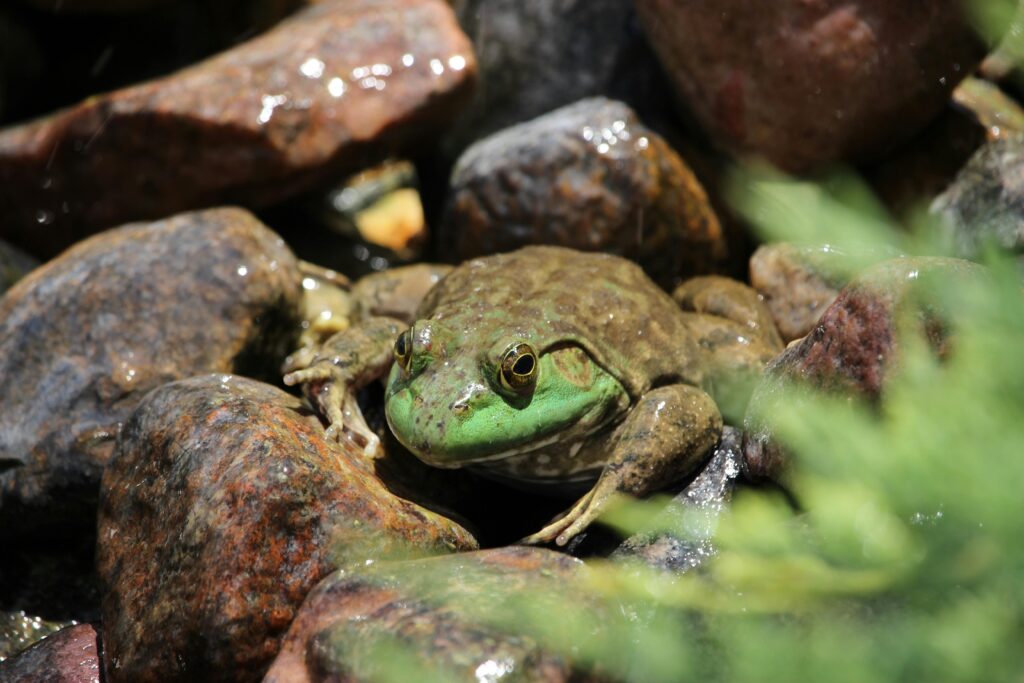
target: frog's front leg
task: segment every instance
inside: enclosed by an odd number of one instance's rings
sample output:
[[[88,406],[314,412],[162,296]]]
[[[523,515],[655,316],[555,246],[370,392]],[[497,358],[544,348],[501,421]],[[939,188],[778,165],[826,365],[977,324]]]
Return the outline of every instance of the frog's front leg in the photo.
[[[523,543],[540,543],[554,540],[559,545],[563,545],[593,522],[616,492],[644,495],[677,481],[694,470],[711,451],[719,440],[722,428],[722,418],[713,399],[701,389],[687,385],[669,385],[652,390],[643,396],[612,436],[612,454],[594,487],[578,501],[565,516],[525,539]]]
[[[336,333],[317,349],[303,348],[287,358],[282,369],[285,374],[283,380],[289,386],[302,384],[305,395],[329,423],[327,435],[333,439],[360,437],[364,453],[372,457],[378,456],[379,439],[366,423],[356,400],[356,391],[387,373],[393,360],[393,344],[404,323],[390,317],[369,318],[358,326]]]

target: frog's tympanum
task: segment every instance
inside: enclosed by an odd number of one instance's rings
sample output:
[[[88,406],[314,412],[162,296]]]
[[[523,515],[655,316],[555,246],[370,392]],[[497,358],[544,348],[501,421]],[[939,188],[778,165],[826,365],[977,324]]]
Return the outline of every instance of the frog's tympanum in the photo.
[[[387,421],[398,440],[428,464],[448,468],[470,466],[485,475],[531,487],[562,487],[588,491],[565,516],[525,540],[563,544],[592,522],[615,491],[641,495],[668,485],[692,472],[715,447],[724,419],[739,420],[744,399],[736,402],[736,376],[752,378],[781,348],[776,331],[747,316],[758,295],[735,282],[724,295],[704,296],[723,278],[699,278],[684,284],[674,297],[694,310],[684,311],[633,263],[615,256],[579,252],[557,247],[527,247],[518,251],[467,261],[427,291],[411,325],[389,317],[371,317],[329,339],[321,348],[300,350],[286,362],[286,384],[304,383],[307,396],[324,412],[332,436],[362,439],[367,454],[376,455],[379,442],[360,415],[355,390],[390,371],[385,392]]]

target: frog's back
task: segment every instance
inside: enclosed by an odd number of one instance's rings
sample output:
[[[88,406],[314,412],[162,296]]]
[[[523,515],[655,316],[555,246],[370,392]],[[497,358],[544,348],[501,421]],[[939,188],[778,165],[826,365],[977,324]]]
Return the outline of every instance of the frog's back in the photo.
[[[638,396],[654,385],[678,381],[699,384],[695,345],[677,305],[631,261],[612,255],[581,252],[560,247],[536,246],[465,262],[432,289],[419,310],[418,318],[444,319],[450,327],[462,330],[469,335],[492,336],[497,332],[533,340],[539,351],[556,344],[576,343],[584,347],[596,361],[618,378],[632,395]]]

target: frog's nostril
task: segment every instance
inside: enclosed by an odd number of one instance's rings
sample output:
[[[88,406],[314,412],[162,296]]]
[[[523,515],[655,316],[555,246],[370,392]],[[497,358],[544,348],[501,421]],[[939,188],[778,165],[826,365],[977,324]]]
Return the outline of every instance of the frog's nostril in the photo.
[[[453,403],[451,407],[453,413],[460,416],[465,414],[469,410],[469,406],[468,401],[464,400],[460,400]]]

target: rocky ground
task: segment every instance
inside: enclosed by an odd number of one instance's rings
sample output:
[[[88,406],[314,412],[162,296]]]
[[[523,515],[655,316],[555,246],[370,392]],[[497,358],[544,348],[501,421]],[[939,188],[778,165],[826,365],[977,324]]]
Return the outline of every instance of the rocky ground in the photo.
[[[742,487],[785,487],[791,461],[760,407],[794,386],[875,403],[905,358],[900,331],[912,328],[939,360],[951,353],[949,311],[919,294],[921,281],[984,278],[977,261],[990,247],[1021,251],[1024,112],[992,59],[957,4],[933,0],[916,11],[878,0],[764,3],[619,0],[537,3],[501,0],[21,1],[0,8],[0,642],[0,681],[368,681],[408,649],[460,680],[610,680],[600,665],[487,618],[480,608],[535,595],[553,612],[585,582],[588,562],[630,562],[669,575],[697,571],[715,552],[715,519]],[[382,443],[383,457],[371,461],[357,440],[331,438],[317,404],[281,380],[288,358],[376,315],[411,321],[422,293],[460,262],[533,244],[551,244],[631,258],[686,311],[729,318],[779,352],[732,410],[722,407],[727,426],[696,472],[673,484],[659,516],[630,538],[596,524],[564,547],[515,545],[568,507],[573,499],[518,490],[469,471],[432,469],[409,454],[387,431],[380,385],[359,386],[358,403]],[[812,177],[839,164],[858,170],[893,216],[928,206],[955,258],[868,256],[874,266],[851,273],[833,244],[763,242],[729,200],[733,167],[743,163]],[[722,356],[750,341],[736,332],[729,347],[708,331],[700,341]],[[151,44],[139,36],[156,25],[169,28]]]

